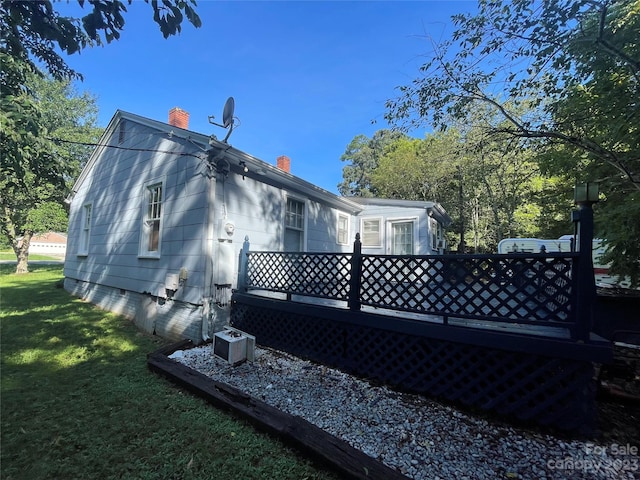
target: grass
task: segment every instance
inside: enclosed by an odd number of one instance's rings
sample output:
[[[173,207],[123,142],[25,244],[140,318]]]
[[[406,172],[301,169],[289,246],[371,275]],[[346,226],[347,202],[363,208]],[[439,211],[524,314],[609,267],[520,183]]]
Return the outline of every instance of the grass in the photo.
[[[0,286],[1,448],[0,477],[5,480],[20,479],[217,479],[337,479],[336,475],[309,461],[273,437],[255,430],[251,425],[179,389],[146,368],[146,355],[164,344],[159,338],[143,334],[129,321],[74,298],[56,285],[62,278],[62,266],[32,266],[32,272],[25,275],[12,275],[13,265],[0,265]]]
[[[59,257],[37,254],[29,254],[29,261],[60,261],[64,258]],[[0,253],[0,261],[11,261],[15,262],[17,261],[15,253],[12,251],[5,251]]]

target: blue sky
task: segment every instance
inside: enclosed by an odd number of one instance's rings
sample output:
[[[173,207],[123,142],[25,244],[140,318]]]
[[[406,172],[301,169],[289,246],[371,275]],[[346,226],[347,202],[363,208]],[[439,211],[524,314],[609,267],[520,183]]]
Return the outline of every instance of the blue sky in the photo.
[[[419,75],[418,67],[427,61],[432,39],[438,41],[449,38],[453,31],[450,15],[475,10],[475,2],[465,1],[365,2],[207,1],[199,0],[197,10],[204,24],[198,30],[185,21],[181,35],[164,39],[152,18],[152,7],[138,0],[128,7],[125,28],[119,40],[103,47],[88,48],[80,54],[67,57],[69,65],[85,76],[78,90],[88,90],[98,98],[100,125],[105,127],[117,109],[166,122],[169,110],[176,106],[190,112],[190,130],[224,138],[225,131],[208,123],[211,114],[221,123],[223,106],[229,95],[235,98],[235,116],[239,121],[228,142],[233,146],[270,163],[283,154],[290,157],[293,174],[335,193],[345,164],[339,160],[350,141],[358,134],[372,136],[375,131],[388,126],[384,119],[385,101],[395,96],[396,87],[409,83]],[[55,5],[63,13],[80,16],[83,11],[75,3]],[[422,137],[428,130],[411,132],[412,136]]]

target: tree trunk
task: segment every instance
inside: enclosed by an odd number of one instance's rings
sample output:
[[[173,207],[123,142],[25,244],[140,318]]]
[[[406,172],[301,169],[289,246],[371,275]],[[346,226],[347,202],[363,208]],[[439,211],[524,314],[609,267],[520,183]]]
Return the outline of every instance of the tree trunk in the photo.
[[[14,244],[13,248],[17,258],[16,274],[21,274],[28,273],[28,263],[29,249],[30,243],[33,233],[29,232],[25,232],[25,234],[20,244]]]

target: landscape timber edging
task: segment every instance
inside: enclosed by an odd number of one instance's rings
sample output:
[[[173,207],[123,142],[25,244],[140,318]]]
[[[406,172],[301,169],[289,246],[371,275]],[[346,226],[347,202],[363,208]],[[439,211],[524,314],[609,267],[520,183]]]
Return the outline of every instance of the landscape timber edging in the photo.
[[[165,346],[147,356],[147,365],[150,370],[165,377],[174,383],[199,396],[218,408],[226,409],[248,420],[260,429],[276,435],[285,441],[298,447],[327,464],[342,475],[348,478],[367,480],[408,480],[406,476],[358,450],[339,438],[330,434],[300,417],[286,413],[253,397],[230,385],[216,381],[199,372],[169,358],[173,352],[194,347],[190,341],[183,341]]]

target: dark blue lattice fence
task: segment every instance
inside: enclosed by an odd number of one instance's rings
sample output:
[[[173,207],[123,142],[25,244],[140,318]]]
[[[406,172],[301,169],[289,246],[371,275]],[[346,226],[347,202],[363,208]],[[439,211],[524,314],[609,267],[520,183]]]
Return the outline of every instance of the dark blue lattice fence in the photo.
[[[452,341],[398,331],[384,326],[378,321],[370,326],[335,320],[321,315],[314,315],[312,307],[307,307],[307,314],[277,308],[277,302],[264,299],[246,303],[237,294],[232,309],[232,326],[255,335],[258,343],[338,368],[356,375],[388,384],[399,389],[444,399],[494,412],[507,417],[570,430],[590,431],[595,421],[595,388],[592,363],[587,360],[552,356]],[[389,325],[398,319],[389,319]]]

